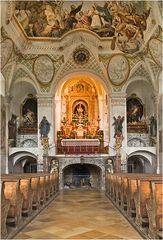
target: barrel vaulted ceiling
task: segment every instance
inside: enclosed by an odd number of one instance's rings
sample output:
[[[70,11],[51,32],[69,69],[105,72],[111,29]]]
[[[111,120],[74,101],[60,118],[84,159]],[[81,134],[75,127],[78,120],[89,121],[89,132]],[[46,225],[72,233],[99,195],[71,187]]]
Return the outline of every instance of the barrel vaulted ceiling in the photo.
[[[22,76],[33,79],[40,88],[42,92],[48,92],[66,74],[75,70],[87,69],[102,78],[107,83],[112,86],[115,91],[124,90],[126,81],[140,76],[143,80],[143,76],[157,91],[156,79],[158,78],[162,65],[161,53],[162,49],[162,1],[70,1],[66,1],[7,1],[1,2],[1,9],[2,17],[1,26],[2,72],[5,78],[8,79],[8,88],[11,88],[11,83]],[[80,56],[84,56],[85,60],[81,62]],[[44,72],[44,65],[48,66]],[[13,66],[16,61],[16,67]],[[48,78],[43,77],[48,75]]]

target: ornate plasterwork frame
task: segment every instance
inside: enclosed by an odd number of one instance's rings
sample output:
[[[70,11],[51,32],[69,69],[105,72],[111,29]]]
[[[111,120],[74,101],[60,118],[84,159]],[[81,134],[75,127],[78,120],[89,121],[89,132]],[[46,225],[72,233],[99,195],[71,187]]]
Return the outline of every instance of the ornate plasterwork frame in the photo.
[[[116,55],[112,55],[108,62],[107,67],[107,74],[110,81],[112,85],[116,86],[117,87],[124,85],[124,84],[127,80],[130,73],[130,67],[129,60],[122,54],[114,54]],[[108,70],[111,60],[115,57],[117,56],[120,56],[124,58],[127,64],[128,68],[127,73],[123,81],[122,81],[118,83],[114,83],[111,78],[109,74],[109,68]]]
[[[53,80],[55,72],[55,69],[53,60],[47,55],[42,55],[38,56],[34,61],[33,66],[33,73],[35,76],[37,80],[41,85],[45,86],[50,84]],[[47,82],[42,82],[38,77],[36,72],[35,71],[35,67],[36,61],[40,58],[42,57],[46,57],[49,58],[49,59],[52,63],[53,73],[51,79]]]
[[[1,43],[0,41],[1,47],[2,45],[6,40],[10,40],[12,44],[12,48],[10,54],[8,55],[7,62],[6,60],[3,66],[1,61],[1,71],[3,69],[8,62],[11,57],[12,54],[14,50],[14,43],[12,39],[7,37],[8,38],[6,38],[3,40],[2,41]],[[1,50],[2,52],[2,49]]]
[[[148,41],[148,43],[147,47],[153,60],[158,66],[162,68],[162,64],[161,64],[157,61],[156,60],[152,53],[150,46],[150,42],[153,40],[157,40],[159,42],[163,45],[163,42],[159,39],[154,37],[152,38]],[[162,50],[160,53],[161,56],[162,52]]]
[[[88,50],[84,48],[77,48],[73,53],[73,58],[76,64],[80,64],[81,65],[85,64],[89,61],[90,57],[90,54]],[[80,56],[78,55],[81,54],[85,55],[85,59],[84,60],[80,60],[76,57]]]

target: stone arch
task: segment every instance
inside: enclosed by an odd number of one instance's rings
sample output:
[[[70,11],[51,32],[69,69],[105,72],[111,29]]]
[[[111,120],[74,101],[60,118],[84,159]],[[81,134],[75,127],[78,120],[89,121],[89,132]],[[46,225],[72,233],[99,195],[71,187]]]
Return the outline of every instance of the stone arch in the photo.
[[[71,164],[63,168],[63,175],[62,173],[63,179],[63,184],[69,183],[74,185],[78,185],[81,187],[83,187],[83,185],[86,185],[86,187],[90,187],[98,189],[102,188],[101,187],[102,172],[100,167],[94,164],[90,164],[86,163],[83,164],[79,163],[77,164]]]
[[[154,88],[153,84],[151,78],[151,77],[146,68],[146,66],[144,62],[142,61],[138,62],[131,70],[130,75],[128,79],[124,85],[122,89],[123,92],[126,92],[128,87],[132,82],[140,80],[143,81],[141,80],[148,82],[152,87],[153,90]]]
[[[40,92],[40,88],[38,83],[34,75],[27,67],[22,64],[18,64],[15,69],[14,72],[12,84],[11,83],[10,89],[12,88],[13,84],[17,83],[18,82],[24,82],[22,81],[32,84],[35,89],[35,90],[38,94]],[[21,77],[17,77],[15,78],[17,71],[18,71],[20,70],[24,71],[26,76]]]
[[[152,152],[143,150],[140,150],[133,152],[128,155],[127,163],[129,160],[136,159],[134,160],[138,159],[141,163],[143,165],[144,163],[144,172],[152,173],[156,173],[157,168],[156,155]]]
[[[58,81],[56,85],[53,84],[53,91],[55,95],[56,92],[64,82],[68,79],[77,75],[80,75],[81,77],[86,75],[95,80],[96,81],[97,81],[102,85],[105,90],[107,94],[111,94],[112,92],[112,87],[110,83],[109,85],[109,80],[107,84],[106,83],[103,78],[104,77],[102,77],[98,74],[94,72],[86,70],[76,70],[75,68],[75,71],[70,71],[64,74],[65,75],[61,77]]]
[[[29,158],[33,159],[37,161],[37,157],[36,153],[29,152],[25,151],[19,151],[17,152],[16,152],[10,155],[9,158],[8,165],[9,173],[12,173],[14,169],[14,168],[16,165],[20,167],[19,168],[22,172],[23,170],[23,168],[28,158]]]
[[[99,157],[88,157],[80,156],[78,157],[67,157],[59,158],[59,175],[60,189],[63,189],[63,170],[70,165],[77,164],[88,164],[93,165],[99,168],[101,172],[101,190],[104,190],[105,188],[105,168],[104,159],[102,159]]]
[[[79,44],[78,46],[75,46],[75,48],[71,47],[70,53],[67,57],[66,61],[65,62],[59,70],[55,76],[52,83],[50,92],[56,92],[56,89],[58,89],[58,85],[64,81],[64,77],[65,79],[68,75],[77,74],[83,74],[92,75],[93,78],[97,78],[103,85],[106,91],[109,90],[109,93],[113,92],[113,88],[108,79],[105,67],[101,64],[101,66],[99,62],[98,55],[93,54],[94,48],[89,48],[83,44]],[[88,62],[82,65],[75,62],[73,56],[74,51],[81,48],[82,48],[86,49],[89,52],[90,56]]]
[[[54,85],[54,99],[53,103],[55,107],[54,116],[55,116],[57,111],[57,119],[55,122],[55,128],[54,133],[55,137],[57,136],[57,132],[60,128],[61,126],[61,122],[64,114],[61,112],[63,100],[62,95],[62,90],[64,87],[64,85],[70,81],[75,79],[75,77],[82,78],[84,82],[86,77],[89,79],[89,85],[91,82],[91,86],[95,85],[94,86],[97,91],[97,96],[99,97],[95,99],[98,104],[98,106],[96,103],[96,107],[94,112],[96,120],[97,118],[101,108],[101,114],[100,119],[101,117],[100,126],[103,131],[104,129],[104,138],[105,142],[109,142],[109,129],[109,123],[108,119],[110,119],[110,100],[111,88],[107,90],[107,86],[104,82],[101,77],[89,72],[90,71],[79,71],[79,73],[76,69],[74,72],[70,72],[65,75],[55,87]],[[102,111],[106,113],[106,115],[102,114]],[[71,114],[71,111],[68,113]]]

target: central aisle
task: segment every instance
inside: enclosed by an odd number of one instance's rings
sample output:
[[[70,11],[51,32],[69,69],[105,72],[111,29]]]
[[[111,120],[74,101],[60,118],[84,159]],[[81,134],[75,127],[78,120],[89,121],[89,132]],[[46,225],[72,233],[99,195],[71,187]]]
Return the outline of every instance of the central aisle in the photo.
[[[140,235],[136,231],[128,222],[119,212],[108,199],[103,192],[95,191],[74,191],[68,191],[60,192],[59,196],[45,209],[29,224],[27,225],[25,229],[16,236],[15,235],[15,239],[142,239]]]

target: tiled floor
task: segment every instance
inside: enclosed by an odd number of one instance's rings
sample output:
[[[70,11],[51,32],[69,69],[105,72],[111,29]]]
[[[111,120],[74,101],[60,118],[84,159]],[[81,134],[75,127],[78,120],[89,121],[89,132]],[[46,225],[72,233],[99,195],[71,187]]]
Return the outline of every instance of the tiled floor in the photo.
[[[15,235],[15,239],[142,239],[140,235],[136,231],[111,203],[106,197],[103,192],[93,191],[63,191],[65,192],[60,192],[59,196],[45,209],[29,224],[16,236]]]

